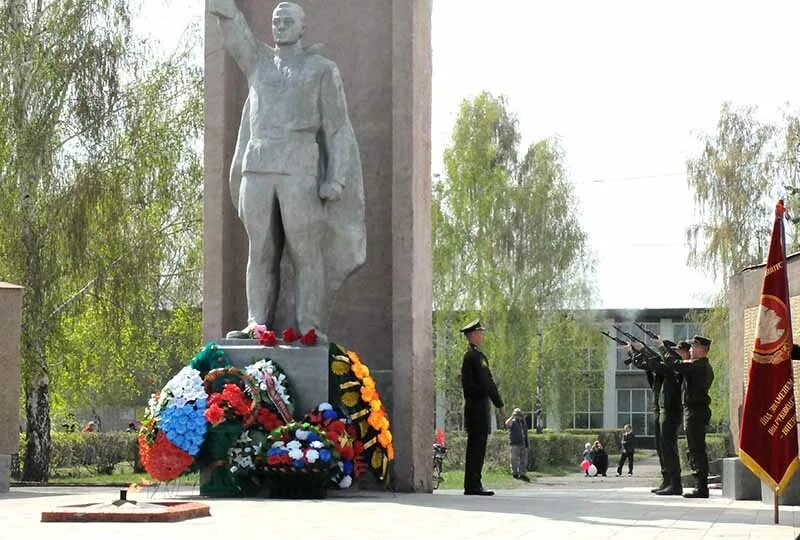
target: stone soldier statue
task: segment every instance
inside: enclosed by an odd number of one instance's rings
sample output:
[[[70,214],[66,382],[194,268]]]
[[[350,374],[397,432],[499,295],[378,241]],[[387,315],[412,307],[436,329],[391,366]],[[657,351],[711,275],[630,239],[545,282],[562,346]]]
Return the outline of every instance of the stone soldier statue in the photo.
[[[461,379],[465,403],[464,414],[465,427],[467,432],[467,444],[465,462],[464,495],[494,495],[493,491],[483,489],[481,475],[490,428],[490,410],[489,399],[497,407],[502,409],[504,405],[497,388],[493,380],[486,355],[479,349],[484,337],[484,329],[479,320],[474,320],[460,330],[468,340],[469,347],[462,360]]]
[[[705,431],[710,421],[711,414],[709,390],[714,378],[714,373],[707,356],[712,341],[702,336],[694,336],[691,343],[690,360],[673,364],[674,370],[683,377],[683,402],[685,418],[685,427],[690,465],[697,480],[697,487],[691,492],[683,495],[688,498],[708,498],[708,474],[709,470],[708,457],[706,452]]]
[[[274,49],[256,39],[234,0],[209,0],[208,10],[218,17],[225,49],[235,60],[246,77],[249,90],[242,117],[230,178],[231,196],[247,232],[249,245],[246,279],[249,326],[241,332],[232,332],[230,337],[243,337],[254,324],[265,324],[276,329],[296,326],[303,333],[314,328],[320,341],[325,341],[327,300],[349,274],[362,265],[366,257],[363,181],[358,147],[349,118],[341,79],[336,64],[317,53],[317,47],[304,48],[305,14],[298,4],[282,2],[274,9],[272,20]],[[279,305],[292,307],[284,320],[275,320]]]

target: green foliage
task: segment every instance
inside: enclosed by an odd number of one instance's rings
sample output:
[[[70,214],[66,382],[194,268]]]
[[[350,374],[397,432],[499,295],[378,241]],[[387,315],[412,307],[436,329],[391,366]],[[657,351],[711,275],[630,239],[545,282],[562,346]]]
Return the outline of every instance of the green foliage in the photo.
[[[701,155],[687,162],[688,184],[694,191],[700,222],[686,232],[691,247],[690,262],[709,271],[715,276],[720,276],[725,284],[732,274],[747,266],[763,262],[766,257],[772,222],[771,218],[777,191],[778,154],[775,139],[776,127],[759,122],[755,116],[757,111],[753,106],[737,109],[726,102],[721,109],[717,133],[712,136],[704,136],[701,140],[703,147]]]
[[[29,450],[25,467],[25,479],[44,480],[48,469],[51,394],[61,412],[88,405],[133,403],[160,385],[161,369],[187,360],[199,343],[200,239],[202,170],[197,144],[202,123],[202,72],[188,61],[191,43],[170,58],[159,59],[131,34],[128,0],[17,1],[0,4],[5,24],[0,29],[0,191],[0,279],[24,285],[22,365]]]
[[[138,452],[137,433],[115,432],[85,433],[55,432],[52,435],[52,451],[50,461],[50,475],[56,475],[59,469],[83,467],[88,471],[97,474],[112,474],[115,466],[121,463],[126,463],[135,469],[139,463]],[[23,433],[20,438],[19,452],[20,462],[24,461],[26,449],[25,435]]]
[[[709,361],[714,372],[714,380],[709,391],[711,402],[710,406],[712,413],[711,424],[716,431],[727,432],[730,426],[730,403],[729,350],[729,312],[725,298],[715,299],[714,306],[706,310],[690,313],[689,318],[700,325],[705,335],[712,340],[713,345],[709,352]]]
[[[610,455],[619,452],[619,446],[618,430],[594,431],[590,435],[561,432],[546,432],[542,434],[529,433],[529,446],[528,469],[533,471],[547,469],[554,467],[565,467],[574,466],[576,473],[581,462],[585,443],[589,441],[600,440]],[[506,469],[509,463],[509,445],[507,432],[499,431],[491,434],[488,440],[485,462],[485,469]],[[463,468],[466,448],[466,435],[453,433],[448,435],[447,440],[448,451],[445,460],[447,470]],[[607,440],[609,447],[603,440]]]
[[[706,450],[709,462],[728,457],[728,445],[727,435],[706,434]],[[688,462],[687,445],[685,437],[678,439],[678,452],[682,470],[685,473],[690,472],[690,468]]]
[[[447,401],[446,426],[460,426],[461,397],[458,379],[465,342],[456,332],[461,323],[479,314],[489,325],[485,347],[489,354],[491,366],[505,402],[531,411],[534,405],[534,387],[541,384],[545,395],[556,394],[558,376],[568,376],[585,367],[586,349],[593,345],[583,339],[587,334],[578,328],[586,322],[560,312],[588,305],[590,295],[589,277],[591,268],[586,236],[572,210],[573,188],[565,172],[563,152],[555,140],[541,140],[530,146],[520,160],[518,123],[504,99],[485,93],[462,103],[444,159],[446,174],[433,184],[433,272],[436,385]]]

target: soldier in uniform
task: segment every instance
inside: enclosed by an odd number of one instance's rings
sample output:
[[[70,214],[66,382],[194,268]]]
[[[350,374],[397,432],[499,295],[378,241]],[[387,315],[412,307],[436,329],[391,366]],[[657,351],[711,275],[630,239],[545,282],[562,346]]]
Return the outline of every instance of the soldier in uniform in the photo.
[[[683,403],[685,418],[685,429],[687,440],[689,462],[697,481],[697,486],[692,492],[682,495],[688,498],[709,498],[708,477],[709,466],[706,452],[705,431],[710,421],[711,414],[709,390],[714,378],[713,370],[707,357],[711,342],[708,338],[695,335],[691,343],[690,360],[673,364],[673,369],[683,377],[682,385]]]
[[[483,489],[481,475],[490,427],[490,400],[497,408],[502,409],[504,405],[492,376],[486,355],[479,348],[484,338],[484,329],[479,319],[469,323],[460,330],[469,342],[469,346],[463,358],[461,376],[464,399],[464,417],[467,434],[467,443],[465,463],[464,495],[494,495],[493,491]]]
[[[660,382],[660,391],[657,395],[654,389],[654,398],[656,402],[656,408],[660,410],[660,414],[656,416],[656,428],[657,443],[664,481],[663,485],[652,492],[660,495],[679,495],[683,494],[680,465],[677,448],[678,430],[682,421],[681,390],[681,383],[682,377],[673,370],[672,365],[679,356],[683,360],[687,360],[689,356],[690,344],[685,341],[681,341],[676,345],[672,342],[665,340],[656,342],[661,351],[659,355],[645,355],[646,366]]]
[[[660,418],[661,411],[660,404],[661,400],[660,396],[663,383],[663,375],[654,370],[652,366],[648,364],[648,360],[653,361],[648,357],[653,356],[647,352],[642,345],[634,341],[626,347],[629,357],[626,363],[632,363],[636,368],[644,370],[646,372],[648,383],[651,388],[653,396],[653,410],[655,422],[655,447],[661,468],[662,480],[661,484],[650,491],[654,493],[668,486],[668,482],[662,453],[660,427],[661,423]]]

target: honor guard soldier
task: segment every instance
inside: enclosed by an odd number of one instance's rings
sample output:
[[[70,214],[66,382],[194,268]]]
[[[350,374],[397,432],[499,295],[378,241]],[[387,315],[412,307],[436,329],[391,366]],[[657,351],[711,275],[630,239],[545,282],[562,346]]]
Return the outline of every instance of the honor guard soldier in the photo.
[[[691,343],[690,360],[674,364],[673,369],[683,377],[682,389],[685,420],[685,427],[690,465],[697,480],[697,487],[691,492],[683,495],[688,498],[709,498],[708,479],[709,466],[706,452],[705,431],[710,421],[711,414],[709,390],[714,378],[713,370],[707,357],[711,342],[708,338],[695,335]]]
[[[478,318],[465,326],[460,330],[469,342],[469,346],[463,358],[461,376],[464,398],[464,420],[467,433],[467,443],[465,464],[464,495],[494,495],[493,491],[483,489],[481,481],[481,473],[484,461],[488,436],[490,432],[490,400],[497,408],[502,409],[504,405],[492,376],[487,357],[479,348],[484,338],[484,328]]]

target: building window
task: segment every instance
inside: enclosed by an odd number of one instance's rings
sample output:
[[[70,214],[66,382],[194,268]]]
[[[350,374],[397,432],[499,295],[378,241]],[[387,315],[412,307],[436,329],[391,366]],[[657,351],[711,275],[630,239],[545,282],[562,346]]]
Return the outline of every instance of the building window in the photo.
[[[673,335],[676,342],[681,340],[690,341],[694,335],[702,334],[700,325],[690,322],[673,323]]]
[[[655,433],[654,414],[650,405],[652,402],[652,394],[651,389],[626,389],[617,391],[618,421],[618,427],[621,428],[626,424],[630,424],[635,434],[640,435],[652,435]]]
[[[623,346],[617,346],[616,352],[617,360],[617,371],[629,371],[635,369],[632,364],[625,365],[625,361],[628,357]],[[650,343],[651,340],[638,328],[631,323],[622,323],[617,326],[626,332],[631,334],[642,340],[646,343]],[[660,323],[646,322],[639,322],[639,324],[654,334],[660,335]],[[620,334],[621,339],[628,341],[628,338]]]
[[[593,429],[603,428],[603,396],[604,374],[604,357],[600,350],[586,349],[586,361],[583,380],[575,386],[579,388],[572,388],[572,397],[571,410],[568,414],[567,424],[570,428]]]
[[[569,428],[594,429],[598,429],[603,427],[603,390],[600,386],[599,388],[579,389],[573,389],[573,399],[571,416],[569,423]]]

